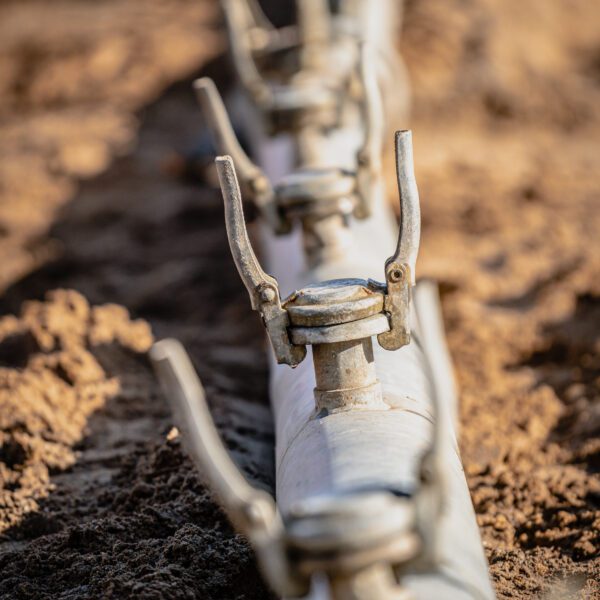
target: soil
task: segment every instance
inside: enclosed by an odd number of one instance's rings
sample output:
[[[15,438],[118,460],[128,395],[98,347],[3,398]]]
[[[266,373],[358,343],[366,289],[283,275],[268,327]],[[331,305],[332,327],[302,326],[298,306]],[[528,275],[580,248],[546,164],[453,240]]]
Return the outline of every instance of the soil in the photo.
[[[223,81],[228,77],[215,3],[196,0],[109,0],[98,4],[63,0],[50,4],[28,0],[0,5],[0,288],[0,553],[0,598],[269,598],[246,542],[235,534],[180,447],[180,440],[145,354],[154,337],[175,336],[185,344],[202,379],[216,422],[237,463],[253,483],[273,493],[272,426],[267,393],[267,368],[260,324],[253,314],[228,252],[219,196],[208,183],[172,175],[182,156],[192,155],[204,130],[188,83],[200,70]],[[600,464],[600,290],[599,213],[600,61],[599,8],[585,0],[550,3],[540,0],[410,0],[407,4],[401,46],[413,81],[415,157],[423,214],[423,238],[419,273],[440,280],[448,337],[461,390],[461,449],[498,598],[600,598]]]

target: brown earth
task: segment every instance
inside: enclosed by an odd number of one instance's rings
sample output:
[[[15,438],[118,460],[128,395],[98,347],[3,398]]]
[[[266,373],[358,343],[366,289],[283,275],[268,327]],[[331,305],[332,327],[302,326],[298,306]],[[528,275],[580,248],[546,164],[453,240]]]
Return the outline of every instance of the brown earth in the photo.
[[[261,331],[228,254],[219,195],[203,184],[172,179],[163,168],[175,153],[190,152],[203,130],[189,87],[189,78],[210,60],[206,73],[223,78],[228,68],[218,56],[223,46],[212,3],[186,0],[80,2],[60,0],[51,4],[28,0],[0,5],[0,286],[0,506],[0,598],[267,598],[248,546],[232,530],[184,456],[145,354],[153,335],[181,338],[202,377],[216,421],[236,461],[255,484],[273,492],[272,434]],[[507,0],[411,0],[407,5],[402,47],[414,84],[413,130],[424,223],[420,273],[441,280],[448,336],[461,388],[461,441],[464,463],[499,598],[599,598],[600,275],[598,186],[600,121],[600,10],[585,0],[555,2]]]

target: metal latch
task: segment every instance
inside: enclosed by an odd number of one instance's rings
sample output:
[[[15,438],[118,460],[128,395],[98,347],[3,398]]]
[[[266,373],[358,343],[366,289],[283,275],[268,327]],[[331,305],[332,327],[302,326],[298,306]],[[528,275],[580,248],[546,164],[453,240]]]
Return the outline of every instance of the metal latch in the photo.
[[[359,78],[363,92],[359,105],[363,116],[364,132],[363,142],[357,153],[355,170],[351,171],[340,168],[318,168],[310,165],[320,162],[318,150],[323,140],[319,129],[306,128],[298,134],[298,150],[302,157],[303,168],[287,176],[274,188],[260,168],[252,162],[241,146],[235,134],[221,97],[212,80],[205,78],[198,79],[194,84],[198,100],[207,119],[217,150],[221,154],[231,156],[245,192],[250,195],[264,218],[276,233],[289,233],[293,220],[298,219],[307,222],[333,214],[345,215],[352,214],[362,220],[370,215],[374,191],[381,178],[381,153],[383,133],[383,120],[380,96],[374,69],[368,48],[363,44],[360,49]],[[306,98],[315,98],[314,89]]]
[[[297,25],[279,29],[274,28],[268,21],[255,0],[224,0],[223,6],[232,58],[239,80],[263,115],[271,132],[295,130],[307,124],[333,127],[339,124],[339,101],[345,97],[355,58],[356,41],[349,36],[333,35],[331,16],[327,0],[300,0],[296,1]]]
[[[240,276],[249,293],[253,309],[260,313],[276,357],[277,361],[295,367],[304,359],[306,344],[321,344],[367,340],[376,335],[381,346],[388,350],[395,350],[410,342],[409,312],[411,288],[414,284],[415,264],[418,252],[420,232],[420,214],[417,189],[414,177],[411,136],[411,131],[398,131],[395,137],[398,184],[400,193],[401,219],[396,252],[385,262],[385,283],[357,280],[330,280],[296,292],[282,302],[276,280],[262,270],[250,243],[245,224],[240,190],[233,161],[230,156],[218,157],[216,163],[225,206],[225,217],[230,248]]]

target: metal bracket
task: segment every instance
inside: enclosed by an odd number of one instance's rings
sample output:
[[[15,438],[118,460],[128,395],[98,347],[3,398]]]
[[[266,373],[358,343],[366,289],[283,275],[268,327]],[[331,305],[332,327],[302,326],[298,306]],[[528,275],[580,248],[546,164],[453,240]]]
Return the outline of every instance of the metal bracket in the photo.
[[[260,313],[275,354],[277,362],[296,367],[304,358],[306,354],[305,346],[292,345],[288,336],[289,317],[287,311],[282,307],[278,285],[276,279],[265,273],[261,267],[251,246],[245,223],[241,195],[233,161],[229,155],[215,160],[224,201],[226,228],[231,251],[240,276],[249,294],[252,308]]]
[[[420,208],[418,191],[414,174],[414,166],[412,146],[412,133],[408,130],[395,132],[396,167],[401,209],[399,233],[395,254],[386,261],[385,271],[387,288],[384,303],[384,310],[388,313],[390,322],[390,331],[379,334],[378,341],[382,347],[388,350],[396,350],[410,342],[410,311],[411,287],[415,285],[415,270],[420,241]]]
[[[386,280],[387,288],[384,300],[384,310],[388,315],[391,330],[378,335],[378,342],[384,349],[392,351],[410,343],[411,338],[410,327],[410,302],[411,298],[410,269],[407,264],[402,264],[391,262],[386,265]]]

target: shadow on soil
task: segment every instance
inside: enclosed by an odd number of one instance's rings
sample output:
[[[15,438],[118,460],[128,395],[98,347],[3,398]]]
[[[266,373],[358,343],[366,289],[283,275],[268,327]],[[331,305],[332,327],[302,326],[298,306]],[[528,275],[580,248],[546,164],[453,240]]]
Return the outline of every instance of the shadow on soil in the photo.
[[[23,300],[41,299],[49,289],[68,288],[81,292],[92,304],[115,302],[125,306],[134,317],[148,319],[156,337],[177,336],[188,349],[202,379],[218,425],[235,458],[252,482],[273,492],[273,432],[267,396],[267,369],[260,323],[255,319],[228,252],[220,197],[214,191],[170,177],[163,168],[174,152],[190,150],[202,129],[198,111],[188,82],[175,86],[143,114],[138,149],[117,161],[107,173],[83,184],[76,199],[68,205],[50,235],[62,245],[61,256],[12,286],[0,301],[0,312],[18,314]],[[112,346],[97,346],[90,349],[108,376],[128,383],[121,388],[129,391],[112,396],[89,420],[84,438],[77,444],[78,460],[71,468],[51,472],[52,491],[23,520],[0,536],[0,597],[21,598],[135,597],[140,598],[268,598],[246,543],[235,534],[181,451],[179,438],[168,436],[171,418],[145,357]],[[37,348],[26,340],[14,340],[0,347],[0,364],[23,369]]]

